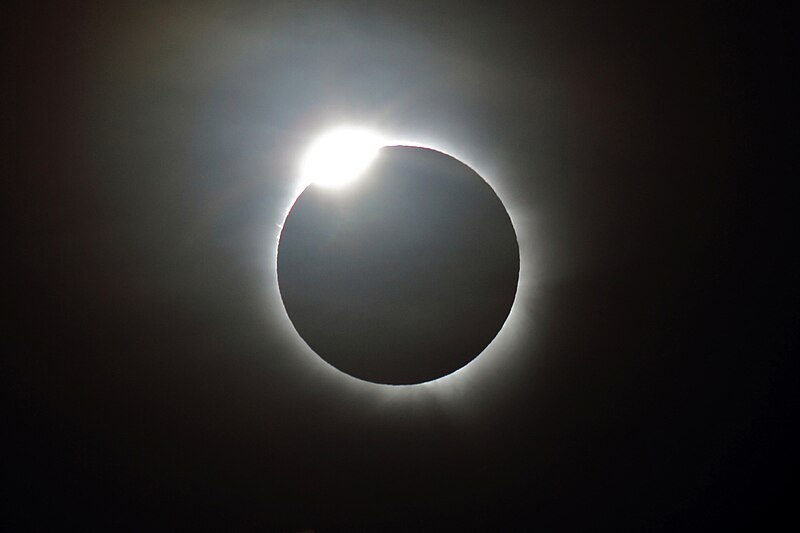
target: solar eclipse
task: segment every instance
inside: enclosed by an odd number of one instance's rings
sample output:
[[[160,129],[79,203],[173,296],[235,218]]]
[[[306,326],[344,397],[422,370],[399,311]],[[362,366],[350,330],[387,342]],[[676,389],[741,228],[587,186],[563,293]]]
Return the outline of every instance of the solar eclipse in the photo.
[[[478,356],[501,330],[513,303],[519,276],[519,247],[509,215],[490,186],[471,168],[449,155],[430,149],[407,146],[388,146],[370,151],[378,137],[351,130],[343,135],[329,134],[313,146],[305,160],[306,175],[312,183],[300,194],[284,222],[278,249],[277,270],[281,298],[290,320],[301,337],[321,358],[345,373],[369,382],[397,385],[427,382],[452,373]],[[313,159],[319,155],[340,156],[332,161]],[[331,186],[350,182],[348,187],[332,190]]]

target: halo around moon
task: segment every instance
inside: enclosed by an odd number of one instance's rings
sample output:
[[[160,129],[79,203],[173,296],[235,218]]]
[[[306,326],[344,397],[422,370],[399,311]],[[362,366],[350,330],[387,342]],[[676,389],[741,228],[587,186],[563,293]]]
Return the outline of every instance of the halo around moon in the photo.
[[[369,382],[398,385],[427,382],[447,375],[469,363],[487,347],[501,329],[513,304],[518,284],[520,258],[516,235],[507,212],[494,191],[476,172],[453,157],[434,150],[407,146],[394,146],[381,148],[374,160],[362,170],[358,185],[334,191],[312,183],[300,194],[284,222],[278,248],[277,269],[280,294],[288,316],[300,336],[317,355],[342,372]]]

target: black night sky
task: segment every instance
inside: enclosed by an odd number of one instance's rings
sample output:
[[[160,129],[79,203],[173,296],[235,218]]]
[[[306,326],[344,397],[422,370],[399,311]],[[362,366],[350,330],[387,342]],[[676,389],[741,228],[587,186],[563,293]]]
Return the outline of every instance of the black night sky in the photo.
[[[796,225],[787,146],[797,149],[796,134],[789,133],[789,16],[736,2],[609,3],[569,1],[500,7],[491,2],[76,2],[6,7],[3,15],[7,193],[3,337],[4,443],[0,529],[11,531],[375,531],[751,531],[790,516],[789,497],[796,475],[797,362]],[[274,258],[281,225],[298,192],[297,164],[314,136],[342,123],[367,126],[458,155],[488,181],[508,208],[520,246],[520,285],[505,335],[461,372],[427,386],[393,387],[356,381],[319,362],[290,327],[278,295]],[[476,268],[499,260],[496,253],[473,254]],[[447,280],[466,279],[467,270],[449,264]],[[441,326],[453,339],[477,332]],[[470,306],[476,293],[452,292]],[[322,332],[351,342],[352,333]]]

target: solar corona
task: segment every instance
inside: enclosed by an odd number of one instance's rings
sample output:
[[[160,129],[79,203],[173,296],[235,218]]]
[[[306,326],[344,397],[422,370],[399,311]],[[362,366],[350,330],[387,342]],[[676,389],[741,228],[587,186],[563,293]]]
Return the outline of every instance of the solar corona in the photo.
[[[377,134],[353,128],[334,130],[313,143],[302,163],[303,182],[308,184],[292,206],[282,227],[277,254],[277,274],[281,299],[294,328],[307,345],[323,360],[346,374],[368,382],[393,385],[425,383],[448,375],[469,363],[487,347],[502,328],[514,302],[519,276],[520,256],[515,232],[505,207],[488,183],[470,167],[444,152],[418,146],[380,145],[385,140]]]

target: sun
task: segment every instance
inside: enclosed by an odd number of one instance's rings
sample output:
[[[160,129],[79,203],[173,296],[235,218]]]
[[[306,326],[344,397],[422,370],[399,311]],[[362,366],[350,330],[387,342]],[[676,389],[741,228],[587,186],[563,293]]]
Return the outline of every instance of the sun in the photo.
[[[304,155],[301,165],[301,177],[303,182],[316,184],[325,187],[339,187],[350,183],[363,173],[377,155],[378,151],[385,143],[383,137],[369,129],[350,127],[339,127],[322,135],[313,142]]]

